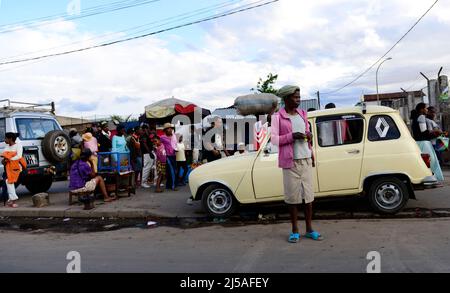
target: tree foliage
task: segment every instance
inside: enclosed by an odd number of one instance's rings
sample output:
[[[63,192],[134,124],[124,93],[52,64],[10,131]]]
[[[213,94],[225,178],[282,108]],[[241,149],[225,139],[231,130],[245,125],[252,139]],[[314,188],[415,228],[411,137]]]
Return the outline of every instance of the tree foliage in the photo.
[[[111,115],[110,117],[111,121],[112,121],[116,124],[131,122],[134,122],[139,120],[137,119],[132,117],[132,115],[127,116],[129,117],[124,117],[117,115]]]
[[[259,80],[257,84],[256,91],[258,93],[267,93],[276,94],[278,90],[279,89],[274,88],[274,84],[275,84],[278,78],[278,74],[275,74],[269,73],[265,80],[264,81],[261,77]],[[254,87],[252,90],[253,91],[255,91]]]

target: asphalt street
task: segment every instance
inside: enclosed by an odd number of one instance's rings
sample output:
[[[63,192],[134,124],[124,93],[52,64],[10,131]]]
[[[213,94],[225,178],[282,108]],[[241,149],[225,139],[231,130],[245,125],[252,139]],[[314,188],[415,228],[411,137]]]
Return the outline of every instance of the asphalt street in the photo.
[[[339,272],[366,273],[369,262],[367,256],[369,252],[375,251],[381,254],[381,272],[450,272],[450,254],[449,249],[450,219],[415,219],[397,220],[348,220],[315,222],[315,228],[326,237],[321,243],[303,238],[297,245],[286,242],[289,230],[289,224],[257,225],[226,228],[218,225],[204,228],[188,229],[161,227],[150,229],[125,229],[111,232],[72,234],[61,234],[38,231],[26,232],[0,231],[0,272],[48,272],[65,273],[69,262],[66,258],[68,253],[72,251],[79,252],[81,259],[81,273],[105,272],[196,273],[210,272],[227,273],[289,273],[312,272]]]

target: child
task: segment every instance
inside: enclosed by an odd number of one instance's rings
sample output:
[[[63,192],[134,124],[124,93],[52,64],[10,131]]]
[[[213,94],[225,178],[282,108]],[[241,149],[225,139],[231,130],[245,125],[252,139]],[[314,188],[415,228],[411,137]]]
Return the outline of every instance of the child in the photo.
[[[16,141],[17,137],[15,133],[5,133],[5,140],[6,146],[2,155],[6,173],[6,181],[5,181],[7,189],[8,197],[7,205],[12,208],[16,208],[19,206],[15,203],[18,199],[15,188],[15,184],[18,180],[20,174],[25,167],[26,169],[26,163],[22,156],[23,152],[23,148],[20,142]]]
[[[154,139],[154,144],[156,147],[157,168],[157,172],[158,176],[156,186],[156,193],[162,193],[163,191],[161,188],[161,183],[164,179],[166,175],[166,167],[167,157],[165,147],[161,142],[160,138],[156,136]]]

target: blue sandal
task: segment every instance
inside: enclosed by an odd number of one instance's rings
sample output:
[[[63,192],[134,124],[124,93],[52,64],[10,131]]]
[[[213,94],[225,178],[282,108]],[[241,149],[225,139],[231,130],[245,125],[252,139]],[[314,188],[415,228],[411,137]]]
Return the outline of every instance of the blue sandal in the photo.
[[[298,233],[291,233],[289,238],[288,241],[290,243],[298,243],[298,242],[300,238],[300,234]]]
[[[319,233],[315,231],[314,231],[310,233],[306,233],[305,236],[307,238],[309,238],[316,241],[322,241],[323,239],[322,235]]]

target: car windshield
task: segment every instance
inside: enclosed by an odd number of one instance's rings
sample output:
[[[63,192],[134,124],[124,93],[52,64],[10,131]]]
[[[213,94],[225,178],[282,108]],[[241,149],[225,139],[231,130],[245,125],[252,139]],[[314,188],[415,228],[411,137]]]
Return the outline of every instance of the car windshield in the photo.
[[[26,140],[43,139],[48,132],[55,130],[59,130],[58,124],[52,119],[32,118],[21,118],[16,120],[17,127],[19,134],[20,140]]]

